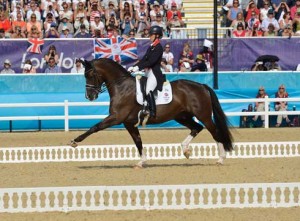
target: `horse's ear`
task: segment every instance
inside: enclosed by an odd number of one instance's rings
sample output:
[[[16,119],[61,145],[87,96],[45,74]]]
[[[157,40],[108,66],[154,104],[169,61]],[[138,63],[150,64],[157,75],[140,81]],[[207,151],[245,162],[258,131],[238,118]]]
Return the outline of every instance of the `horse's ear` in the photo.
[[[85,68],[88,64],[88,61],[86,60],[80,60],[80,61]]]

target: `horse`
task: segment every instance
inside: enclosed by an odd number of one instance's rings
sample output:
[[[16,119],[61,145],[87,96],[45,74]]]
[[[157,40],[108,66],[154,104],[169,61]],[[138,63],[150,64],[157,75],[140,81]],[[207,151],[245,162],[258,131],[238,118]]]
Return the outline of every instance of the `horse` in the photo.
[[[149,118],[147,124],[157,124],[172,120],[174,120],[180,124],[190,129],[190,133],[181,144],[184,156],[188,159],[190,155],[189,143],[205,128],[194,120],[194,116],[202,123],[212,136],[217,143],[219,152],[219,158],[216,164],[223,164],[226,157],[226,153],[232,150],[233,139],[229,127],[229,123],[222,109],[218,99],[213,89],[206,85],[183,79],[170,82],[172,89],[172,94],[173,98],[170,103],[157,106],[157,113],[155,117]],[[146,162],[146,157],[143,153],[143,145],[139,130],[136,124],[138,121],[138,114],[142,107],[136,100],[136,82],[135,77],[119,64],[111,59],[103,58],[86,61],[81,61],[85,69],[86,90],[85,97],[91,101],[97,99],[99,94],[103,92],[102,86],[108,91],[110,98],[109,115],[102,121],[96,124],[84,133],[71,141],[70,145],[75,148],[82,141],[92,134],[115,125],[123,124],[131,136],[138,150],[141,160],[133,167],[142,169]]]

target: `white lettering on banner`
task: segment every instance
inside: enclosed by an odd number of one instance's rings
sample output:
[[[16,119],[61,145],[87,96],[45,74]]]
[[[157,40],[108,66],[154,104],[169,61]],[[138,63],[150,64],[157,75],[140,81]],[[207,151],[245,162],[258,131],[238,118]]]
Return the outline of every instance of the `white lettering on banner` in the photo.
[[[74,65],[74,60],[75,62],[76,57],[64,57],[64,53],[60,53],[59,58],[58,65],[63,68],[67,69],[71,69]],[[39,58],[31,58],[30,60],[32,61],[33,65],[34,66],[41,69],[45,66],[46,62],[43,56]],[[21,65],[20,66],[22,70],[24,64],[27,59],[26,56],[28,54],[24,53],[22,57]],[[81,59],[83,59],[82,57]]]

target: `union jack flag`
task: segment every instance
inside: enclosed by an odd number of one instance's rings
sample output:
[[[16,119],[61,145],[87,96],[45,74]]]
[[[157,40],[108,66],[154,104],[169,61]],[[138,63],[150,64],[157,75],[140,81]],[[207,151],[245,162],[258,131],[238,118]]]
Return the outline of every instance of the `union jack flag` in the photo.
[[[32,38],[34,39],[28,39],[29,47],[27,48],[27,52],[39,54],[41,54],[42,50],[42,47],[44,43],[44,40],[36,38]]]
[[[95,38],[94,41],[94,54],[96,59],[101,58],[108,58],[113,60],[122,64],[129,62],[131,62],[137,60],[138,56],[137,55],[137,46],[136,41],[135,39],[131,39],[127,40],[127,39],[120,37],[116,37],[118,38],[102,39],[98,38],[100,39]]]

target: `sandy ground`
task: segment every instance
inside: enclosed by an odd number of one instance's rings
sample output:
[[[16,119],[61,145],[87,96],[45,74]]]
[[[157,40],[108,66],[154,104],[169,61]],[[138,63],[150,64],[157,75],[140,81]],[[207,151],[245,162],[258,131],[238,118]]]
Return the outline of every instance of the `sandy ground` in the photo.
[[[216,166],[214,160],[203,160],[153,161],[149,161],[147,168],[142,170],[132,170],[133,161],[111,162],[94,162],[46,163],[32,164],[0,164],[0,188],[17,187],[68,186],[117,185],[197,184],[204,183],[241,183],[264,182],[300,182],[300,163],[299,158],[288,158],[284,159],[227,159],[224,166]],[[169,210],[159,211],[115,211],[93,212],[50,213],[6,214],[0,213],[0,220],[18,221],[23,220],[62,220],[66,221],[85,220],[164,220],[168,221],[195,220],[226,220],[230,221],[253,220],[269,220],[296,221],[300,220],[300,207],[295,208],[261,209],[237,209],[191,210],[173,211]],[[72,132],[26,132],[0,133],[0,147],[33,146],[50,146],[65,145],[84,131],[74,131]],[[236,142],[252,141],[299,141],[300,128],[274,128],[272,129],[237,129],[232,131]],[[144,130],[140,131],[144,143],[179,143],[188,135],[189,131],[184,129],[170,130]],[[132,144],[133,142],[127,132],[123,130],[108,130],[92,135],[80,144]],[[214,142],[211,136],[205,129],[192,143],[207,142]]]

